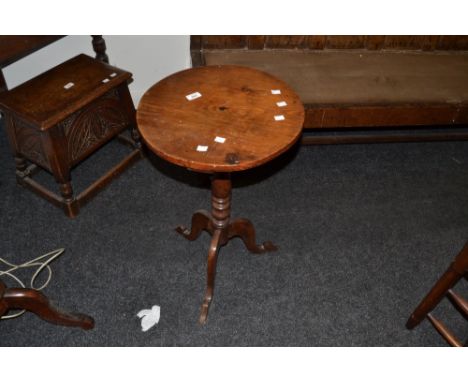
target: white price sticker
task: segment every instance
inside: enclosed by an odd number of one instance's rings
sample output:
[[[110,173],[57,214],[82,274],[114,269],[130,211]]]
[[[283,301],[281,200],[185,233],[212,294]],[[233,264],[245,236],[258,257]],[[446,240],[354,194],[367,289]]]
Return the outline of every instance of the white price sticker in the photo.
[[[193,92],[195,93],[192,93],[186,96],[186,99],[189,101],[191,101],[201,97],[202,96],[201,93],[197,92]]]
[[[227,138],[216,136],[217,137],[213,140],[216,142],[220,143],[224,143],[226,139]]]
[[[278,107],[283,107],[287,106],[287,103],[285,101],[281,101],[276,103]]]
[[[272,89],[271,92],[271,94],[276,95],[277,95],[281,94],[281,90],[277,89]]]
[[[285,119],[284,115],[275,115],[274,117],[275,121],[280,121],[285,120]]]
[[[72,82],[67,83],[65,86],[64,84],[64,89],[68,90],[69,89],[74,86],[74,83]]]
[[[198,145],[196,150],[200,152],[206,152],[208,150],[208,146]]]

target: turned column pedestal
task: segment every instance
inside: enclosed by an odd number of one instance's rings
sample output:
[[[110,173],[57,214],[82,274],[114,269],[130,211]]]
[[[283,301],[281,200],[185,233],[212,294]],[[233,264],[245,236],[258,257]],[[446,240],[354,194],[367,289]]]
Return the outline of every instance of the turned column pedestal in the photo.
[[[255,230],[253,225],[248,219],[240,218],[231,221],[230,217],[231,209],[231,178],[229,173],[217,173],[212,176],[211,183],[211,214],[204,210],[196,211],[192,217],[192,222],[190,230],[183,226],[179,226],[176,230],[188,240],[193,241],[197,239],[203,230],[207,231],[212,237],[208,254],[207,277],[207,285],[199,320],[200,325],[206,322],[209,307],[213,297],[214,285],[217,259],[220,247],[228,243],[229,240],[235,237],[240,237],[243,241],[246,247],[251,253],[260,254],[269,251],[273,251],[278,248],[270,242],[266,242],[261,245],[257,245],[255,239]]]

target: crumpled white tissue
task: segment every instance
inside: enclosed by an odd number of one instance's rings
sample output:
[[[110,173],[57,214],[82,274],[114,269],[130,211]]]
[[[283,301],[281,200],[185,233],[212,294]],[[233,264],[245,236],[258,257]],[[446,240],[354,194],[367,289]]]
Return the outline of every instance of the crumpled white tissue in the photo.
[[[159,322],[160,316],[160,306],[156,305],[149,309],[144,309],[137,313],[137,316],[142,319],[141,321],[142,331],[145,332]]]

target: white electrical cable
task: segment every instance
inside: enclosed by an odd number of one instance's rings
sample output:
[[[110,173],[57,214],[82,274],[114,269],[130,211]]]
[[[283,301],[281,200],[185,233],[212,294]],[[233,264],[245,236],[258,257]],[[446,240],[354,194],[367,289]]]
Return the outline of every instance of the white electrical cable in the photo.
[[[45,288],[49,283],[51,279],[52,275],[52,270],[49,265],[52,261],[61,255],[65,250],[65,248],[59,248],[34,259],[19,265],[16,265],[7,261],[0,257],[0,262],[11,268],[4,270],[0,270],[0,276],[8,276],[16,281],[21,287],[26,288],[25,284],[16,276],[12,273],[17,269],[34,267],[39,267],[33,275],[30,281],[30,287],[35,290],[39,291]],[[48,272],[47,280],[39,287],[34,287],[34,283],[37,276],[46,268]],[[26,310],[23,310],[17,313],[0,317],[0,319],[6,319],[15,318],[23,314]],[[47,257],[49,257],[47,260],[40,262]]]

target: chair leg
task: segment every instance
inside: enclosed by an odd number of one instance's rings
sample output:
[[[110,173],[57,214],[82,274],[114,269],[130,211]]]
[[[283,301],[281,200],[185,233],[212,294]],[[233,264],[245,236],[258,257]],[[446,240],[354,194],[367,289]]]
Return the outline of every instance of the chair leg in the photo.
[[[447,293],[465,274],[468,270],[468,241],[462,250],[451,264],[449,267],[414,311],[408,320],[406,326],[408,329],[412,329],[416,326],[437,306]]]
[[[434,327],[439,333],[447,342],[450,346],[455,347],[463,347],[463,345],[455,336],[452,332],[443,325],[440,321],[435,318],[429,313],[427,317],[431,323]]]

